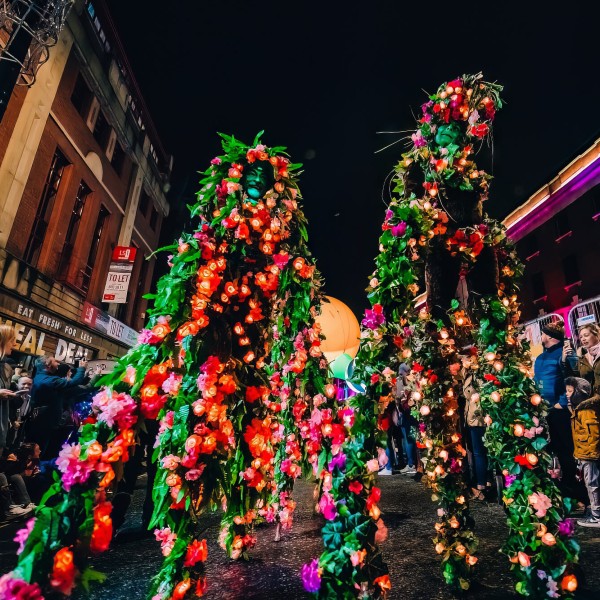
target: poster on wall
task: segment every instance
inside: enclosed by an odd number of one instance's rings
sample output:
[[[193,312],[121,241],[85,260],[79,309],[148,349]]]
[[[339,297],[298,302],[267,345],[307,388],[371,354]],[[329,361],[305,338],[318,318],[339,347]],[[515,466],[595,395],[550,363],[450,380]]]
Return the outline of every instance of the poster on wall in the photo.
[[[130,282],[137,250],[133,247],[117,246],[113,251],[103,294],[102,302],[113,303],[127,303],[127,294]]]

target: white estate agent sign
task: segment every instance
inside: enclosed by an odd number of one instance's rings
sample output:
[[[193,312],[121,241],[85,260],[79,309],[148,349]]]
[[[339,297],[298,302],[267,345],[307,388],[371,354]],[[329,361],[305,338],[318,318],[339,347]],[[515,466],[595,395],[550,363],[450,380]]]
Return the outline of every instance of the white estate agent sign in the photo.
[[[113,303],[126,303],[127,299],[127,293],[129,286],[136,254],[136,248],[117,246],[113,252],[103,295],[102,302]]]

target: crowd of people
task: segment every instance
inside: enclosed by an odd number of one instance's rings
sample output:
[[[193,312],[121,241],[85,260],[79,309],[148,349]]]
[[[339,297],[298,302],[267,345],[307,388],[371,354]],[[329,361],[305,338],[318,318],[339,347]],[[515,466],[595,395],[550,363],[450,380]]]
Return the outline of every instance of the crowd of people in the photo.
[[[600,330],[595,323],[583,325],[577,332],[580,347],[576,352],[570,339],[566,338],[563,324],[559,322],[544,325],[541,337],[544,352],[536,358],[534,365],[535,380],[541,395],[548,407],[547,419],[551,449],[558,462],[558,483],[563,495],[575,498],[585,507],[584,517],[576,522],[581,526],[599,528],[600,522]]]
[[[27,517],[32,512],[50,482],[50,472],[64,442],[76,434],[83,413],[90,410],[95,373],[87,372],[84,359],[74,366],[59,363],[54,357],[42,357],[37,360],[31,373],[25,371],[10,357],[17,341],[14,327],[0,324],[0,522]],[[585,527],[600,527],[600,330],[596,324],[583,325],[577,334],[581,348],[576,352],[561,323],[549,323],[542,328],[541,339],[544,351],[534,361],[534,378],[548,411],[546,418],[551,450],[555,461],[554,474],[563,495],[576,499],[584,513],[578,524]],[[384,411],[388,429],[387,464],[380,470],[379,475],[401,474],[421,478],[427,458],[417,439],[418,423],[413,414],[410,398],[409,367],[402,363],[397,374],[395,394]],[[497,501],[496,474],[491,470],[484,441],[486,428],[485,419],[473,386],[469,368],[458,374],[463,388],[462,433],[468,450],[465,473],[471,489],[471,498],[476,501]],[[114,497],[116,525],[121,525],[132,497],[137,477],[148,464],[143,464],[144,458],[151,452],[153,431],[149,431],[138,454],[134,453],[127,475],[120,483]],[[147,524],[151,511],[151,503],[147,494],[143,519]],[[148,468],[150,481],[154,472]]]
[[[545,324],[541,331],[543,351],[534,361],[534,378],[547,410],[546,422],[553,462],[552,473],[563,496],[576,499],[581,516],[577,523],[585,527],[600,527],[600,330],[596,324],[585,324],[577,333],[580,347],[576,352],[570,339],[566,338],[563,322]],[[418,441],[417,431],[418,423],[412,414],[408,381],[409,367],[401,363],[397,376],[395,393],[385,409],[384,419],[387,429],[387,464],[379,471],[380,475],[404,474],[420,478],[427,458]],[[500,501],[500,496],[496,473],[492,471],[484,441],[486,428],[485,417],[472,381],[472,371],[464,368],[457,376],[462,386],[461,409],[461,431],[467,450],[468,459],[465,464],[465,477],[470,487],[471,499],[477,501]]]
[[[64,442],[77,432],[82,412],[88,409],[93,392],[92,379],[96,374],[86,372],[87,362],[81,359],[75,366],[59,363],[54,357],[41,357],[37,359],[31,373],[25,371],[11,356],[16,344],[16,330],[5,324],[0,326],[0,522],[27,517],[34,509],[50,483],[53,465]]]

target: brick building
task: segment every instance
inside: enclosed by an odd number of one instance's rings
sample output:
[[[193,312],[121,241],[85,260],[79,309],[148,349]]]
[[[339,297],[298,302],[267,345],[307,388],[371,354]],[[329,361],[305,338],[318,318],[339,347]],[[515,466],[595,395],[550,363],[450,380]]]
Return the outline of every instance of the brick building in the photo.
[[[565,167],[548,183],[543,186],[504,220],[510,238],[517,243],[518,252],[526,267],[521,297],[523,301],[523,321],[528,321],[544,314],[558,313],[566,320],[572,307],[600,295],[600,138]],[[587,308],[579,317],[588,315]]]
[[[0,126],[0,320],[15,324],[18,334],[18,349],[25,357],[48,352],[71,363],[76,355],[104,359],[123,354],[134,342],[145,315],[146,303],[142,296],[149,291],[155,260],[145,260],[157,246],[162,222],[170,210],[165,195],[168,188],[173,159],[163,149],[106,6],[103,0],[77,0],[48,62],[40,68],[36,83],[30,88],[16,86]],[[126,303],[112,304],[101,302],[112,252],[117,246],[137,249]]]

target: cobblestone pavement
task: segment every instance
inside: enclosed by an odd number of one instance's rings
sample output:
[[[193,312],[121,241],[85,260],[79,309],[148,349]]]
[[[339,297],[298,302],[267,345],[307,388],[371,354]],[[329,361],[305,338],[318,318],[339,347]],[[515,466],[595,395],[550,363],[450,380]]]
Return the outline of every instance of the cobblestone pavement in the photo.
[[[321,553],[320,517],[313,514],[312,485],[298,481],[295,494],[298,504],[294,527],[278,544],[273,541],[274,526],[264,525],[257,529],[258,543],[249,562],[234,562],[227,560],[216,542],[219,518],[217,514],[209,515],[205,521],[205,534],[209,543],[209,558],[206,565],[209,585],[207,600],[243,600],[309,598],[303,591],[299,575],[302,564]],[[393,586],[390,599],[415,600],[452,598],[441,577],[438,559],[431,542],[435,510],[425,485],[401,474],[378,478],[382,493],[381,509],[390,534],[383,547]],[[109,576],[104,584],[95,586],[89,594],[79,593],[75,595],[76,600],[140,600],[145,599],[149,580],[158,569],[162,558],[157,544],[152,538],[115,545],[105,554],[93,560],[93,566]],[[502,508],[496,504],[477,503],[473,511],[480,543],[477,584],[465,597],[490,600],[516,598],[506,558],[497,552],[507,532]],[[578,528],[577,534],[582,547],[581,560],[587,579],[584,591],[577,597],[589,600],[600,598],[600,530]],[[18,525],[0,527],[0,572],[5,572],[14,565],[14,544],[11,540]],[[143,491],[139,488],[126,526],[136,527],[139,523]]]

